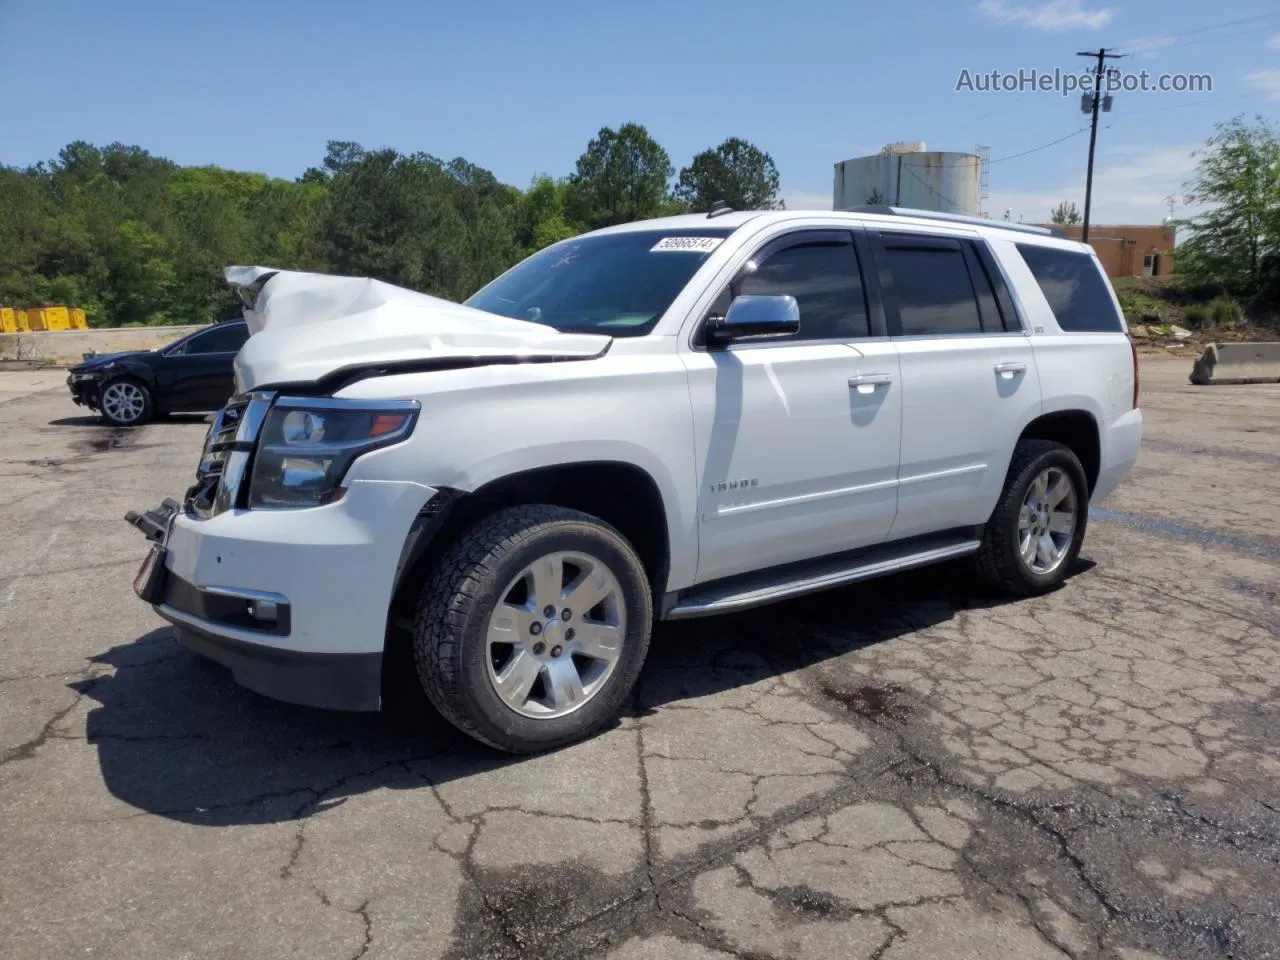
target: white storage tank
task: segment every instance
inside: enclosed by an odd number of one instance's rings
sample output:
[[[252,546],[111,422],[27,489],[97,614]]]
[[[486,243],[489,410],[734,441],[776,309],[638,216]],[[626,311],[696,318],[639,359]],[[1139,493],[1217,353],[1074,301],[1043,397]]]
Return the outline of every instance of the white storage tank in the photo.
[[[979,155],[971,153],[926,150],[924,141],[908,141],[888,145],[878,154],[836,163],[834,174],[833,207],[837,210],[872,203],[973,216],[981,214],[981,168]]]

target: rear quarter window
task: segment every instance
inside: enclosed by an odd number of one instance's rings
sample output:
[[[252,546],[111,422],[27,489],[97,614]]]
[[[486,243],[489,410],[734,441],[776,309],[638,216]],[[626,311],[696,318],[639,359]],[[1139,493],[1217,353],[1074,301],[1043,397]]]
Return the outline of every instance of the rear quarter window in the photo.
[[[1123,332],[1123,323],[1113,301],[1108,282],[1090,254],[1027,244],[1017,244],[1017,249],[1033,275],[1053,312],[1060,328],[1066,332]]]

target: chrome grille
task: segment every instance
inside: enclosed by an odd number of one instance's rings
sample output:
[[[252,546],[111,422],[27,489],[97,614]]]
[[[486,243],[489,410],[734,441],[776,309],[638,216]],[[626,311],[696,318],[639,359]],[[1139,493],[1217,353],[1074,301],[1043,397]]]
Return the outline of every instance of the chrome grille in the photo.
[[[208,518],[242,503],[248,476],[248,469],[263,421],[274,397],[273,393],[260,392],[236,396],[216,414],[207,435],[196,475],[196,482],[187,492],[183,502],[186,512],[198,518]]]

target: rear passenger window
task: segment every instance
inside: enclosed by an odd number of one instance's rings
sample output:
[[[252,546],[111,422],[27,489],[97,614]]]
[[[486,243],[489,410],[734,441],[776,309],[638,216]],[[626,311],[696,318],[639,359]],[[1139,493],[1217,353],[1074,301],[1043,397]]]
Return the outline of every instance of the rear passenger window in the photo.
[[[902,336],[928,336],[982,333],[983,327],[974,288],[962,249],[958,242],[931,238],[917,242],[909,239],[891,239],[882,237],[877,256],[891,277],[893,295],[896,299]]]
[[[869,323],[856,254],[851,240],[831,240],[818,240],[787,247],[770,254],[754,268],[743,273],[735,285],[735,295],[790,295],[796,299],[800,315],[800,331],[793,340],[844,340],[869,336]]]
[[[1106,281],[1092,256],[1088,254],[1029,244],[1017,244],[1017,249],[1034,276],[1062,330],[1066,332],[1121,332],[1123,327]]]

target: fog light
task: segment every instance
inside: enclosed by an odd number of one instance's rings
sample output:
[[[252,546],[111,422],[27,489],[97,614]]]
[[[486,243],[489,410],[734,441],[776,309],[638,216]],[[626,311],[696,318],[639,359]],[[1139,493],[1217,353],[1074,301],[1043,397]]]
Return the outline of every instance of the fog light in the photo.
[[[278,607],[276,601],[264,599],[255,599],[248,602],[248,612],[251,617],[264,621],[275,622],[278,617]]]

